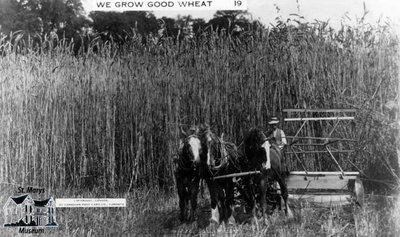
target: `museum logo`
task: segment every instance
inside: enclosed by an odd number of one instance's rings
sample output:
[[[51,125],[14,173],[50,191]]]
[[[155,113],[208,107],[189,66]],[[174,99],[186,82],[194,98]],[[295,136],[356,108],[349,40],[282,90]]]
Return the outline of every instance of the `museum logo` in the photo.
[[[44,200],[33,200],[29,194],[25,194],[17,197],[10,197],[5,204],[3,208],[5,217],[4,227],[20,227],[20,231],[22,229],[28,231],[27,233],[31,233],[32,229],[24,228],[27,227],[57,227],[56,218],[55,203],[52,197]]]

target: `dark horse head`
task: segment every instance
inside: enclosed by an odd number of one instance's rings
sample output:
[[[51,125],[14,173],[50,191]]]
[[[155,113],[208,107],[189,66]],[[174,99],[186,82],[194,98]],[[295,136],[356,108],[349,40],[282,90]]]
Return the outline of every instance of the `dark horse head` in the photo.
[[[281,194],[285,204],[285,211],[288,211],[287,200],[288,195],[282,168],[281,163],[281,153],[275,149],[271,147],[270,143],[262,130],[257,128],[253,128],[246,135],[241,146],[241,162],[242,170],[249,171],[257,170],[262,172],[258,175],[254,176],[247,176],[244,180],[246,191],[245,199],[255,215],[255,207],[256,197],[257,195],[260,202],[263,215],[268,208],[266,201],[267,187],[277,181],[281,189]]]
[[[253,128],[248,133],[245,137],[242,145],[244,150],[243,152],[246,169],[251,170],[255,170],[267,169],[271,168],[270,160],[268,154],[270,151],[270,144],[267,138],[261,129]]]
[[[239,165],[237,149],[233,143],[225,142],[211,131],[211,129],[207,126],[203,126],[200,130],[200,138],[202,146],[202,154],[201,158],[202,172],[202,176],[206,181],[209,189],[211,201],[211,221],[218,224],[222,221],[233,223],[234,219],[232,214],[234,201],[234,184],[231,178],[226,178],[215,180],[214,178],[218,176],[239,172]]]
[[[176,163],[177,163],[175,174],[176,181],[179,199],[180,213],[180,217],[181,221],[193,221],[197,205],[197,197],[199,186],[200,177],[199,168],[201,163],[202,149],[200,138],[198,137],[197,130],[193,130],[191,135],[187,135],[187,133],[181,130],[181,136],[179,152],[179,156]],[[191,205],[190,213],[188,213],[189,209],[189,200]]]

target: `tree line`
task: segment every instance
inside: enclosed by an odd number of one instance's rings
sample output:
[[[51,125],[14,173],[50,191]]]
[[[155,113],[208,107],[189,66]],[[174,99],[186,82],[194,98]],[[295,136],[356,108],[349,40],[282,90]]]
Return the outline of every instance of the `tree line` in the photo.
[[[217,11],[212,19],[207,22],[203,19],[190,17],[190,15],[184,16],[179,15],[175,18],[163,17],[158,19],[152,12],[138,11],[116,12],[108,12],[92,11],[87,15],[80,0],[2,0],[0,3],[0,33],[5,37],[10,37],[11,33],[20,32],[25,37],[39,38],[50,37],[56,37],[60,39],[74,40],[75,44],[75,52],[79,49],[85,41],[88,42],[90,38],[99,37],[104,41],[111,40],[120,45],[128,42],[130,38],[139,35],[146,37],[171,37],[175,40],[181,40],[187,38],[193,38],[206,30],[225,32],[228,34],[238,34],[263,26],[257,21],[249,20],[249,13],[246,11]]]

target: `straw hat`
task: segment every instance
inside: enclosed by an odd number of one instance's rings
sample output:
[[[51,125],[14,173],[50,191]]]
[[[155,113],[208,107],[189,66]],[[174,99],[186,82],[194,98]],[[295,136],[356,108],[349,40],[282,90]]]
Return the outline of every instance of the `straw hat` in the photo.
[[[279,122],[278,118],[276,117],[271,117],[270,122],[269,120],[268,124],[273,125],[274,124],[278,124]]]
[[[192,125],[189,129],[189,133],[192,134],[197,134],[199,131],[199,127],[196,125]]]

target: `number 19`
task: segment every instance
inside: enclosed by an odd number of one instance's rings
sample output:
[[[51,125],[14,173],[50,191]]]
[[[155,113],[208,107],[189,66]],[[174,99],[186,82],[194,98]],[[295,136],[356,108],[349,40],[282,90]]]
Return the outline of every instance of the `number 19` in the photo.
[[[234,6],[241,6],[242,4],[243,3],[239,0],[235,0],[234,2]]]

